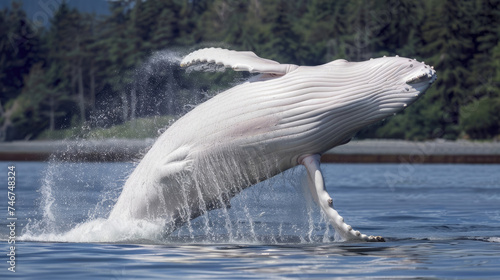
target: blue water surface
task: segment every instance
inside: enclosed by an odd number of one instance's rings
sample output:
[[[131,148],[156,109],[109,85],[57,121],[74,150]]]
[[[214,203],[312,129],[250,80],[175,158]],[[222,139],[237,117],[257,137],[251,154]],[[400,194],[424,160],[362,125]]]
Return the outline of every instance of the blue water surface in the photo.
[[[228,279],[345,278],[351,279],[368,278],[495,279],[500,275],[500,165],[354,164],[322,164],[326,185],[335,206],[348,223],[365,234],[378,235],[386,238],[386,243],[355,243],[339,242],[333,230],[325,221],[315,205],[307,202],[308,196],[299,185],[303,170],[297,169],[247,189],[232,200],[230,209],[215,210],[172,233],[158,238],[118,239],[109,243],[58,241],[59,236],[85,222],[106,217],[120,193],[124,180],[134,167],[133,163],[81,163],[1,162],[0,167],[0,186],[4,186],[0,198],[0,239],[1,279],[177,279],[202,278]],[[8,166],[15,166],[16,174],[15,204],[16,230],[16,273],[8,272],[9,234],[7,183]]]

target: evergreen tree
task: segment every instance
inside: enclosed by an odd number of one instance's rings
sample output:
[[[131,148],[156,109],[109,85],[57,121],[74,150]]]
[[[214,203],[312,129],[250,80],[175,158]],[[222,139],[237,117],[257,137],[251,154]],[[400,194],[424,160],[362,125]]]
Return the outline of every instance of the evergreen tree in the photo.
[[[424,19],[425,23],[422,27],[422,46],[420,56],[426,58],[426,63],[434,66],[438,73],[438,80],[422,98],[403,113],[389,120],[384,127],[380,128],[377,133],[385,137],[403,137],[409,139],[448,138],[455,139],[459,134],[458,123],[459,109],[467,101],[467,95],[472,87],[467,82],[470,72],[469,68],[473,46],[470,28],[471,24],[470,3],[465,1],[443,1],[438,4],[434,3],[426,8],[426,13],[428,17]]]
[[[471,26],[472,19],[471,14],[472,7],[470,1],[443,1],[436,7],[424,26],[422,31],[423,39],[425,45],[422,49],[422,57],[429,57],[427,62],[434,66],[438,72],[439,78],[434,86],[434,90],[429,92],[427,95],[432,95],[428,106],[441,106],[440,110],[434,110],[432,115],[427,116],[438,120],[439,124],[437,128],[442,131],[442,136],[448,138],[456,138],[459,133],[457,125],[460,106],[466,103],[468,100],[467,96],[470,92],[472,87],[467,81],[471,74],[470,68],[472,56],[474,48]],[[427,112],[420,112],[424,114]]]
[[[15,137],[18,138],[28,139],[32,138],[44,129],[48,127],[49,131],[54,131],[56,124],[56,118],[67,115],[67,112],[61,111],[61,105],[64,101],[66,97],[61,90],[61,86],[57,85],[61,81],[54,81],[59,73],[57,67],[52,67],[48,72],[43,68],[42,63],[36,63],[30,70],[29,74],[25,76],[24,81],[25,85],[20,95],[11,101],[12,106],[10,106],[11,110],[9,113],[9,120],[15,128]]]
[[[365,0],[356,0],[354,1],[350,1],[346,8],[346,17],[344,18],[348,23],[347,35],[345,41],[345,55],[347,60],[352,61],[361,61],[366,60],[374,56],[375,48],[375,38],[374,33],[377,33],[380,27],[378,23],[370,14],[377,8],[373,6],[373,1]]]
[[[3,10],[0,17],[0,24],[3,25],[0,32],[2,32],[0,47],[1,47],[0,60],[2,61],[1,68],[1,75],[0,79],[2,90],[2,94],[0,98],[0,102],[4,104],[8,99],[16,97],[20,92],[23,86],[23,76],[27,74],[32,65],[42,60],[41,58],[42,52],[40,47],[41,43],[39,35],[40,31],[36,26],[29,22],[20,2],[13,1],[11,10]]]
[[[51,29],[48,36],[49,50],[49,58],[52,63],[56,63],[62,70],[62,78],[68,82],[63,90],[73,97],[74,103],[77,107],[79,123],[83,124],[86,120],[86,101],[84,80],[85,66],[86,68],[85,60],[88,55],[85,51],[84,45],[86,26],[82,16],[76,9],[70,9],[64,1],[59,7],[52,20]]]
[[[44,129],[52,130],[67,127],[72,119],[80,125],[91,119],[94,126],[108,126],[138,117],[160,114],[179,114],[185,104],[201,99],[201,92],[216,93],[239,78],[249,77],[244,73],[194,73],[189,77],[175,65],[161,59],[143,64],[147,57],[159,50],[183,48],[183,54],[189,48],[213,45],[242,50],[251,50],[259,55],[285,63],[317,65],[339,58],[359,61],[382,55],[400,55],[423,60],[436,68],[439,77],[435,85],[417,102],[402,113],[364,132],[361,136],[418,139],[442,137],[453,139],[459,137],[490,138],[500,134],[497,114],[500,95],[500,0],[420,1],[369,0],[339,1],[313,0],[309,1],[237,0],[123,0],[109,1],[110,15],[100,17],[78,12],[62,1],[48,28],[38,27],[28,21],[19,1],[13,1],[11,8],[0,11],[0,140],[30,137]],[[196,76],[197,83],[187,80]]]
[[[401,56],[412,57],[416,56],[421,46],[420,36],[421,37],[420,28],[423,24],[425,9],[424,2],[420,1],[406,0],[379,0],[375,1],[374,10],[370,11],[370,16],[376,24],[376,29],[372,35],[376,36],[375,43],[375,49],[381,54],[393,55],[397,54]]]
[[[17,111],[17,106],[13,100],[17,98],[25,85],[24,77],[28,74],[31,67],[36,63],[42,61],[43,51],[41,47],[42,42],[40,36],[41,30],[31,23],[28,20],[20,2],[13,1],[11,9],[5,9],[0,12],[0,95],[0,140],[11,140],[17,137],[17,133],[12,132],[14,128],[11,119],[13,112]]]
[[[152,29],[151,38],[151,42],[153,49],[158,50],[164,49],[175,45],[179,39],[181,31],[181,25],[180,27],[182,6],[175,1],[171,0],[169,1],[160,1],[156,8],[160,12],[157,17],[155,22],[151,25]]]
[[[274,1],[268,6],[266,11],[268,20],[266,29],[265,30],[266,34],[265,35],[266,40],[262,44],[262,56],[284,63],[299,63],[297,54],[301,45],[301,41],[299,35],[295,30],[290,18],[290,1],[281,0],[279,1]]]
[[[98,62],[98,54],[104,51],[99,49],[98,40],[99,33],[98,32],[98,23],[94,14],[91,15],[85,15],[84,18],[85,23],[84,26],[84,35],[83,46],[85,54],[86,74],[88,82],[88,86],[89,98],[87,102],[89,108],[92,113],[96,108],[96,93],[98,89],[98,81],[100,77],[100,66]]]
[[[339,58],[345,58],[345,45],[344,40],[347,32],[346,30],[347,26],[344,20],[346,1],[313,0],[309,2],[307,6],[307,10],[296,26],[302,38],[304,38],[305,44],[302,44],[300,52],[300,60],[304,63],[312,65],[316,65],[326,63]]]
[[[500,91],[498,88],[499,84],[495,84],[495,78],[496,72],[499,66],[498,61],[498,57],[492,58],[495,56],[494,51],[499,42],[500,28],[500,0],[478,0],[473,10],[473,15],[474,19],[472,27],[475,48],[472,63],[472,72],[468,82],[474,86],[473,94],[469,94],[469,100],[472,101],[484,96],[491,97]]]

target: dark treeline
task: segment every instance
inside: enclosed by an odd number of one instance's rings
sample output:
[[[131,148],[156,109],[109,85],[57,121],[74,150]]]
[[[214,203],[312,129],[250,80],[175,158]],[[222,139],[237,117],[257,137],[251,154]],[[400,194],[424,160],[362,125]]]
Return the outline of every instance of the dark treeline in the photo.
[[[359,61],[384,55],[398,55],[423,60],[438,71],[438,81],[422,98],[404,112],[360,133],[360,137],[419,139],[447,138],[488,139],[500,136],[500,1],[490,0],[461,1],[365,0],[338,1],[316,0],[279,1],[267,0],[126,0],[109,2],[110,15],[98,16],[71,9],[62,1],[47,27],[28,18],[21,4],[14,1],[10,8],[0,12],[0,115],[0,140],[33,139],[44,131],[56,131],[74,126],[107,127],[137,118],[159,115],[177,115],[186,110],[185,106],[201,99],[204,92],[214,91],[226,80],[236,79],[234,74],[202,74],[197,83],[187,80],[185,72],[176,66],[174,57],[203,46],[220,46],[240,50],[251,50],[260,56],[286,63],[317,65],[341,58],[351,61]]]

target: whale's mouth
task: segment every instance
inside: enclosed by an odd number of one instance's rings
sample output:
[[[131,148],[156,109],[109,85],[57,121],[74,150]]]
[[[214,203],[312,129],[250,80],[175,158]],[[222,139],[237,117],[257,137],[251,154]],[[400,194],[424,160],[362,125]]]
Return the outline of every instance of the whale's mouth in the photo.
[[[411,85],[420,84],[418,83],[428,82],[429,85],[433,83],[437,78],[436,72],[433,68],[426,65],[419,71],[415,73],[406,79],[406,83]]]

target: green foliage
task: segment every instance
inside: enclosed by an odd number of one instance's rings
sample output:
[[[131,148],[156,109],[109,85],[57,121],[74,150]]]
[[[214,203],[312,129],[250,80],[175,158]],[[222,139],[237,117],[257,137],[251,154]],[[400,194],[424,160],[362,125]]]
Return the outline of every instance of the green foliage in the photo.
[[[407,139],[427,139],[438,138],[455,139],[464,134],[464,126],[460,124],[465,117],[463,108],[468,108],[483,96],[489,96],[494,92],[498,92],[498,87],[493,78],[500,65],[495,65],[494,53],[492,47],[498,43],[499,19],[492,15],[498,15],[499,7],[494,1],[442,1],[438,2],[430,1],[425,8],[428,12],[421,19],[416,21],[421,23],[420,31],[414,31],[421,36],[415,56],[425,58],[426,63],[434,66],[438,74],[438,80],[429,91],[403,114],[388,122],[374,134],[379,137],[403,137]],[[468,125],[481,127],[480,119],[476,118]],[[402,49],[402,54],[406,53],[407,44]],[[470,137],[475,138],[480,135],[472,133]],[[495,120],[494,116],[489,116],[489,120]],[[486,117],[490,113],[486,113],[481,116]],[[416,40],[409,38],[409,43]]]
[[[437,93],[435,89],[430,89],[423,97],[402,113],[394,117],[389,119],[385,125],[379,128],[376,132],[376,136],[383,138],[390,138],[416,140],[422,140],[436,138],[440,138],[453,139],[452,134],[455,125],[451,124],[447,125],[444,129],[440,126],[442,119],[446,118],[446,112],[442,112],[441,104],[432,102],[429,100],[435,100]]]
[[[488,98],[486,97],[475,101],[461,108],[460,113],[460,125],[462,129],[470,138],[477,139],[489,139],[500,135],[500,116],[498,112],[500,112],[500,98]]]
[[[46,130],[37,137],[37,140],[51,140],[72,139],[76,139],[80,138],[97,140],[111,138],[118,138],[116,139],[124,138],[133,139],[154,138],[158,137],[161,132],[172,123],[175,118],[170,116],[160,116],[162,117],[140,118],[125,122],[125,123],[113,126],[109,128],[91,128],[87,126],[79,127],[81,126],[75,126],[69,129],[54,131],[50,131]]]
[[[110,15],[99,17],[72,9],[62,0],[48,27],[40,27],[29,21],[19,1],[13,1],[11,7],[0,12],[0,140],[30,139],[42,133],[42,137],[106,137],[115,135],[130,136],[125,131],[132,131],[131,125],[138,120],[154,118],[163,115],[181,115],[194,104],[250,76],[246,73],[187,73],[178,67],[175,59],[198,47],[215,46],[254,51],[258,55],[285,63],[316,65],[340,58],[357,61],[384,55],[399,55],[423,60],[437,69],[438,81],[425,95],[403,113],[362,131],[357,137],[404,138],[418,140],[434,138],[490,138],[498,135],[498,99],[500,95],[500,0],[451,1],[371,0],[338,1],[318,0],[305,1],[245,0],[123,0],[109,2]],[[117,128],[124,124],[122,131]]]
[[[0,141],[13,138],[24,138],[23,133],[17,133],[20,131],[26,131],[26,128],[16,128],[13,116],[21,105],[16,99],[18,99],[26,82],[24,78],[28,74],[32,66],[36,63],[43,61],[42,57],[44,53],[42,47],[39,28],[35,25],[29,22],[20,2],[13,1],[11,9],[5,9],[0,12]]]

